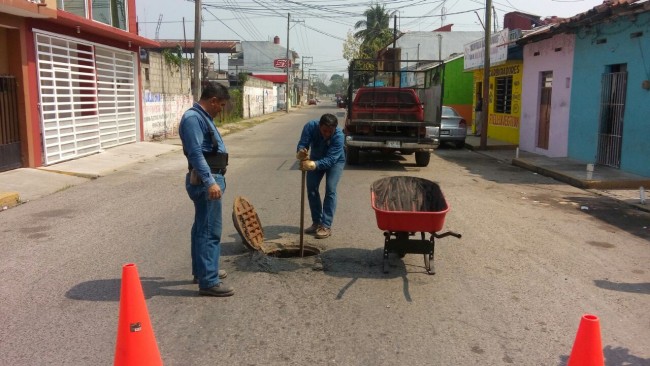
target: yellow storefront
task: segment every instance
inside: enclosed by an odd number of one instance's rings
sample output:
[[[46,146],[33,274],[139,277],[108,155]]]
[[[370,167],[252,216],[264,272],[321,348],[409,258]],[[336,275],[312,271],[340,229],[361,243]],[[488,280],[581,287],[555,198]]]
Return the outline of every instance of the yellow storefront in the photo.
[[[497,66],[491,67],[489,80],[490,84],[489,93],[489,107],[482,110],[488,112],[488,137],[498,140],[514,144],[519,144],[519,129],[520,123],[523,65],[521,60],[516,61],[508,61],[504,64]],[[483,75],[483,69],[474,71],[474,105],[482,93]]]

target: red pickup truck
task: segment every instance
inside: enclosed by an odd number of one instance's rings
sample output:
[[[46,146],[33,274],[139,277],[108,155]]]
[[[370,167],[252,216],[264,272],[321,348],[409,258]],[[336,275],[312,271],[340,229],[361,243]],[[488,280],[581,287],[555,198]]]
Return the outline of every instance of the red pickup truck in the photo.
[[[427,166],[430,160],[430,152],[440,144],[436,137],[427,137],[424,108],[414,89],[395,87],[361,87],[357,92],[349,108],[348,117],[345,124],[347,159],[348,164],[359,164],[359,150],[398,151],[404,155],[415,153],[416,166]]]

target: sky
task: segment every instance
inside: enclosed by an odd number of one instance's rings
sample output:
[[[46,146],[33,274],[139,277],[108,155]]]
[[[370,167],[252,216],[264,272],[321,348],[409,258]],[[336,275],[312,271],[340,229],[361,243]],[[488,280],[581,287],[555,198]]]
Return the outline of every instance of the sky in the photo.
[[[397,14],[397,28],[401,31],[431,31],[443,25],[453,24],[452,31],[482,31],[481,23],[485,16],[485,0],[404,0],[382,1],[338,0],[202,0],[203,11],[202,40],[272,41],[275,35],[280,37],[280,43],[286,47],[288,18],[290,13],[289,47],[301,56],[312,58],[313,64],[306,66],[316,75],[344,74],[347,69],[347,62],[343,57],[343,44],[349,31],[355,32],[354,25],[358,20],[366,20],[362,13],[374,3],[384,5],[388,12]],[[139,25],[139,34],[150,39],[194,39],[194,1],[182,0],[136,0],[136,13]],[[584,12],[602,3],[602,0],[491,0],[496,16],[497,28],[502,29],[503,15],[514,10],[544,17],[550,16],[569,17]],[[225,69],[227,55],[221,55],[221,69]],[[183,18],[186,24],[183,30]]]

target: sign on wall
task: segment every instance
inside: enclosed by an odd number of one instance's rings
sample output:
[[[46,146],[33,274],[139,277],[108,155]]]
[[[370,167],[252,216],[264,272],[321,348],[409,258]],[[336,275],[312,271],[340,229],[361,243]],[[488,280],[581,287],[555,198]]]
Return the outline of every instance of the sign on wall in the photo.
[[[493,65],[507,61],[509,34],[509,29],[506,28],[491,35],[490,40],[490,65]],[[464,45],[464,71],[483,68],[484,58],[484,39],[480,39]]]
[[[293,66],[291,65],[291,60],[287,59],[275,59],[274,62],[274,67],[277,68],[285,68]]]

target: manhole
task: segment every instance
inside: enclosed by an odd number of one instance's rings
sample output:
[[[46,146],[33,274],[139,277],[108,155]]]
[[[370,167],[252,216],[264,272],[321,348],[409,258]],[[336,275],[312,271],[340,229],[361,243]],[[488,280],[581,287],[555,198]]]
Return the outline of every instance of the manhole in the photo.
[[[241,196],[237,196],[234,201],[232,217],[234,226],[241,237],[244,245],[250,250],[259,251],[270,257],[281,258],[292,258],[301,257],[300,245],[289,245],[277,243],[265,243],[263,229],[259,217],[252,204],[245,198]],[[319,255],[321,250],[316,247],[308,245],[303,245],[302,257],[307,257]]]
[[[265,253],[266,255],[277,258],[291,258],[300,257],[300,246],[282,246],[284,247],[275,248]],[[315,256],[320,254],[320,249],[315,247],[305,245],[303,248],[303,257]]]

